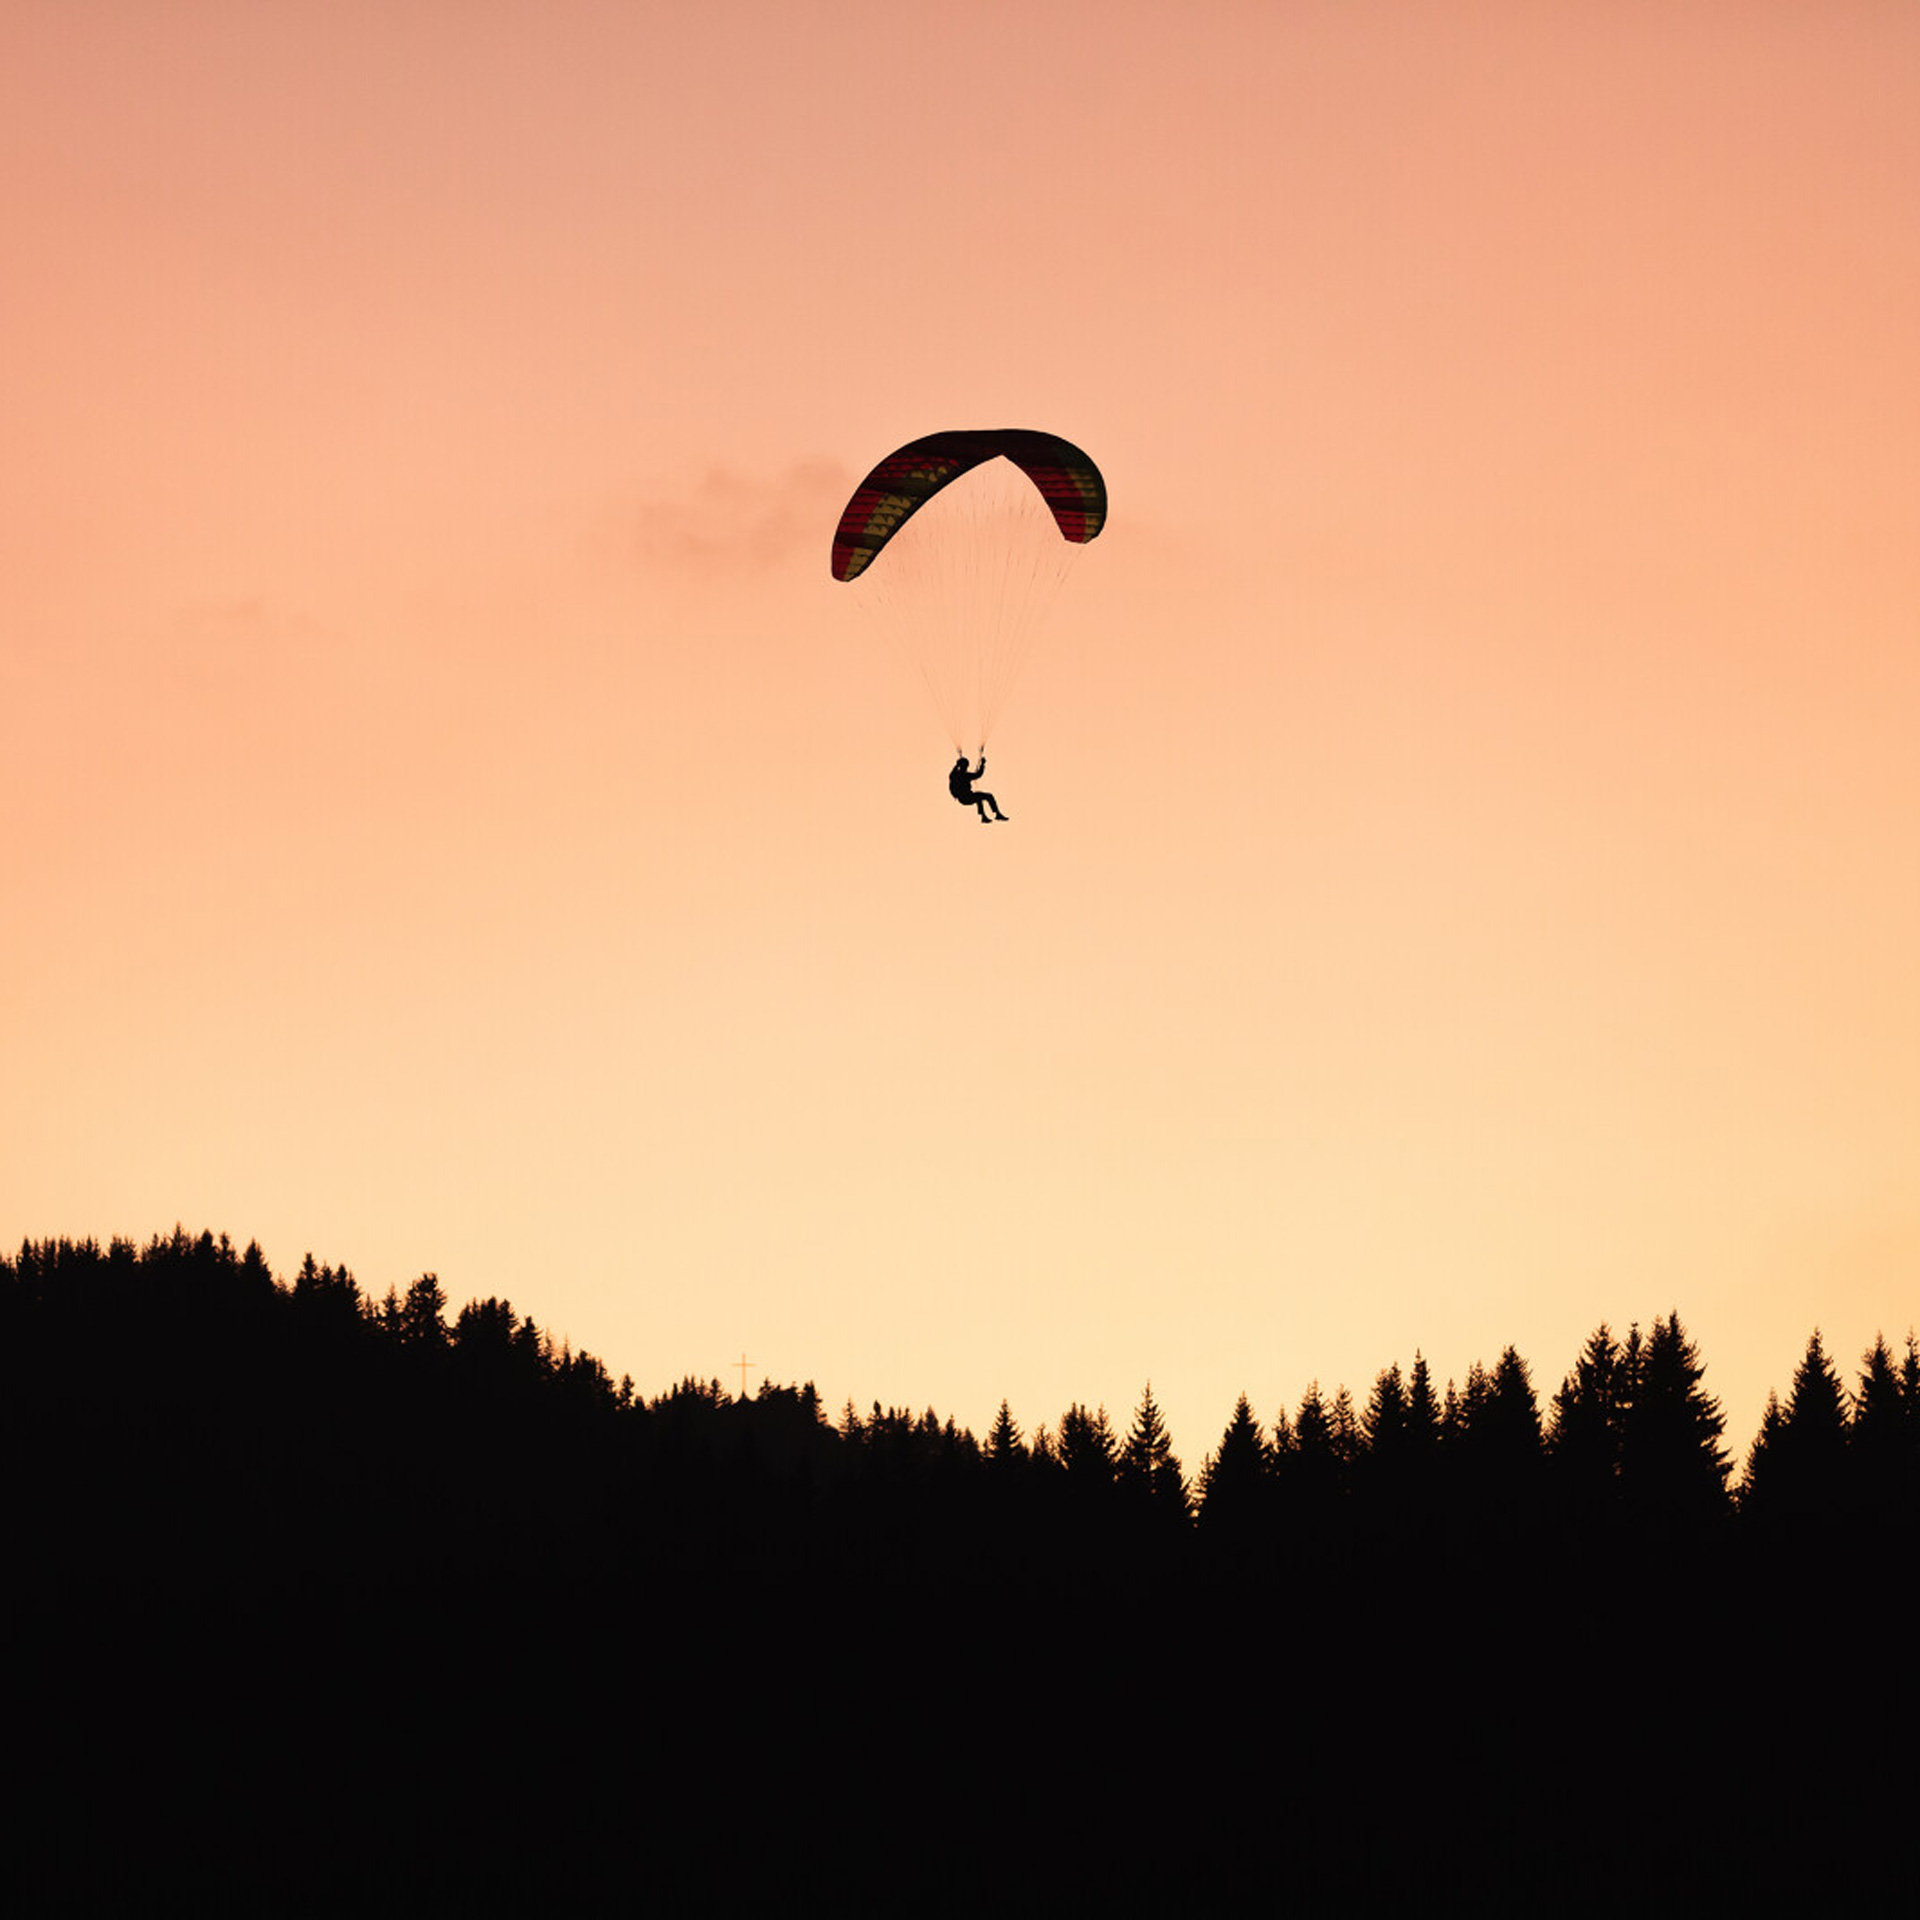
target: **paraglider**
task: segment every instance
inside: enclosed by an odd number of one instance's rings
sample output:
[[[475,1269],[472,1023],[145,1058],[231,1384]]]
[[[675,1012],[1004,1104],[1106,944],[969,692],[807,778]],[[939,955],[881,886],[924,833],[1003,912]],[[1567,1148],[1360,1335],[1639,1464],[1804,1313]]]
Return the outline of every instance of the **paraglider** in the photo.
[[[982,753],[976,766],[969,770],[966,755],[962,752],[949,773],[948,783],[951,796],[960,804],[974,806],[982,823],[1007,820],[1007,816],[1001,811],[993,794],[974,790],[973,782],[984,775],[986,759]]]
[[[951,795],[987,820],[1006,818],[991,795],[978,794],[970,784],[983,773],[985,743],[1075,556],[1105,525],[1108,498],[1102,474],[1083,450],[1060,437],[1030,429],[944,431],[912,441],[884,457],[855,489],[836,525],[831,551],[832,576],[847,585],[918,672],[959,756],[948,778]],[[969,749],[980,764],[968,771]]]

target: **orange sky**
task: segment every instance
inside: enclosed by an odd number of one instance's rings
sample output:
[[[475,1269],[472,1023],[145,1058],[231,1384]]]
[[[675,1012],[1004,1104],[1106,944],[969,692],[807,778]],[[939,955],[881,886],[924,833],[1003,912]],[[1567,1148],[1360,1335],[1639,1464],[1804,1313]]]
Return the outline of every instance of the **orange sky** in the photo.
[[[776,1378],[986,1422],[1003,1393],[1028,1427],[1078,1398],[1126,1417],[1149,1375],[1194,1468],[1246,1389],[1261,1413],[1424,1351],[1442,1381],[1515,1341],[1545,1401],[1589,1329],[1677,1309],[1703,1347],[1739,1453],[1818,1322],[1848,1368],[1878,1328],[1898,1342],[1920,1302],[1920,211],[1920,15],[1906,5],[1293,5],[653,6],[608,0],[67,5],[0,4],[0,982],[0,1238],[225,1229],[290,1271],[309,1247],[379,1291],[435,1268],[455,1300],[498,1293],[654,1391],[746,1351]],[[922,692],[828,580],[827,539],[848,487],[890,445],[935,428],[1013,424],[1066,433],[1103,464],[1113,503],[992,743],[1007,830],[985,835],[944,794],[948,744]]]

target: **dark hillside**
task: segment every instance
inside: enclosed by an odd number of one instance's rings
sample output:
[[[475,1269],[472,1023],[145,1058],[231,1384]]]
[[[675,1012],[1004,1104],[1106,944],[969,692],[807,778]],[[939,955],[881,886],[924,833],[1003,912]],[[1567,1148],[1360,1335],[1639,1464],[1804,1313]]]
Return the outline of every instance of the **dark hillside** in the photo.
[[[1238,1890],[1361,1909],[1416,1899],[1445,1911],[1682,1911],[1782,1887],[1822,1898],[1901,1884],[1911,1760],[1888,1764],[1838,1732],[1867,1709],[1899,1719],[1913,1597],[1912,1399],[1897,1365],[1872,1365],[1871,1435],[1810,1362],[1735,1508],[1700,1367],[1675,1316],[1623,1344],[1600,1332],[1543,1416],[1517,1353],[1445,1397],[1390,1368],[1363,1409],[1316,1391],[1271,1435],[1243,1408],[1189,1495],[1148,1394],[1126,1433],[1082,1406],[1028,1439],[1005,1410],[984,1443],[931,1412],[825,1413],[811,1388],[765,1388],[750,1402],[690,1380],[649,1400],[494,1300],[452,1312],[433,1275],[373,1303],[349,1274],[312,1262],[281,1284],[256,1249],[178,1233],[146,1245],[31,1244],[0,1266],[0,1397],[13,1749],[27,1764],[7,1868],[18,1911],[102,1911],[149,1903],[284,1912],[742,1908],[780,1898],[947,1913],[1210,1902]]]

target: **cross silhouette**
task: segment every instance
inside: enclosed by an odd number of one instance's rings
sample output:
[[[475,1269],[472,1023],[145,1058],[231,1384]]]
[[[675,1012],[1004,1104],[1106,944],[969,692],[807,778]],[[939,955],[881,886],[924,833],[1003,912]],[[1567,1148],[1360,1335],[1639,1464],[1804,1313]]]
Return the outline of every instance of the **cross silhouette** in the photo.
[[[739,1366],[742,1377],[739,1397],[743,1400],[747,1397],[746,1390],[746,1375],[748,1368],[759,1364],[747,1358],[743,1352],[740,1360],[731,1364]]]

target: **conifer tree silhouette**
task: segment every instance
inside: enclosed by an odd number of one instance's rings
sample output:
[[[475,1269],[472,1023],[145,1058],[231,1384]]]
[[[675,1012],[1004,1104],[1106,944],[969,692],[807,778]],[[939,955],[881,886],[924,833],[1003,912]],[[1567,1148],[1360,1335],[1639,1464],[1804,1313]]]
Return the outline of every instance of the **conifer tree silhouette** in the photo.
[[[1790,1395],[1775,1424],[1765,1425],[1751,1455],[1743,1502],[1749,1512],[1777,1523],[1829,1523],[1845,1501],[1848,1489],[1847,1448],[1849,1417],[1847,1395],[1815,1329],[1794,1375]]]
[[[1342,1490],[1350,1490],[1355,1469],[1364,1451],[1364,1436],[1351,1391],[1343,1383],[1338,1389],[1329,1412],[1329,1428],[1333,1454],[1339,1465]]]
[[[1900,1373],[1901,1439],[1900,1464],[1894,1484],[1894,1496],[1902,1519],[1901,1530],[1910,1541],[1920,1530],[1920,1345],[1913,1330],[1909,1330]]]
[[[1623,1502],[1637,1524],[1668,1540],[1699,1534],[1726,1514],[1728,1461],[1720,1443],[1725,1423],[1718,1404],[1701,1386],[1705,1366],[1674,1311],[1664,1320],[1656,1317],[1639,1364],[1635,1397],[1620,1422],[1619,1472]]]
[[[1838,1490],[1843,1475],[1848,1421],[1847,1393],[1823,1346],[1821,1334],[1816,1327],[1794,1377],[1781,1438],[1781,1454],[1795,1479],[1808,1490],[1831,1495]]]
[[[1007,1400],[1003,1398],[985,1444],[984,1457],[991,1467],[1001,1473],[1016,1470],[1027,1461],[1028,1452]]]
[[[1482,1428],[1496,1448],[1515,1460],[1536,1461],[1542,1450],[1542,1426],[1528,1366],[1511,1344],[1504,1349],[1492,1375],[1482,1417]]]
[[[1307,1386],[1291,1425],[1291,1444],[1275,1460],[1279,1502],[1295,1551],[1323,1551],[1340,1516],[1348,1475],[1347,1439],[1315,1380]]]
[[[1549,1468],[1549,1484],[1557,1512],[1575,1537],[1597,1545],[1608,1537],[1617,1519],[1620,1501],[1619,1472],[1623,1416],[1620,1400],[1622,1352],[1604,1321],[1590,1336],[1551,1402],[1545,1439]]]
[[[317,1264],[312,1253],[308,1251],[292,1285],[291,1297],[294,1304],[316,1325],[323,1325],[337,1336],[358,1325],[363,1315],[363,1304],[358,1286],[350,1272]]]
[[[1621,1343],[1614,1378],[1614,1400],[1617,1421],[1622,1428],[1629,1417],[1638,1391],[1645,1350],[1645,1341],[1637,1321],[1630,1323],[1628,1334]]]
[[[1238,1549],[1252,1544],[1269,1521],[1270,1465],[1267,1445],[1247,1396],[1242,1392],[1216,1451],[1203,1464],[1198,1491],[1198,1517],[1203,1531]]]
[[[1360,1422],[1360,1442],[1357,1451],[1355,1489],[1363,1503],[1362,1524],[1376,1549],[1404,1545],[1416,1522],[1423,1492],[1416,1487],[1415,1438],[1411,1423],[1408,1388],[1397,1361],[1378,1374]]]
[[[1441,1526],[1440,1505],[1436,1493],[1443,1415],[1434,1392],[1430,1368],[1418,1349],[1408,1381],[1405,1437],[1404,1510],[1415,1533],[1429,1536]]]
[[[409,1346],[437,1348],[447,1344],[448,1330],[444,1318],[448,1302],[436,1274],[424,1273],[410,1285],[399,1313],[395,1330],[401,1343]]]
[[[1059,1456],[1069,1484],[1084,1496],[1104,1495],[1113,1488],[1116,1469],[1116,1442],[1104,1405],[1092,1413],[1077,1401],[1061,1417],[1058,1435]]]
[[[1157,1521],[1184,1527],[1189,1513],[1187,1489],[1162,1414],[1154,1398],[1149,1380],[1118,1459],[1116,1479],[1131,1511],[1150,1525]]]
[[[1764,1515],[1774,1484],[1774,1459],[1785,1417],[1776,1392],[1770,1389],[1759,1430],[1749,1448],[1738,1493],[1741,1512],[1750,1515]]]
[[[1908,1403],[1895,1362],[1883,1334],[1877,1334],[1873,1345],[1863,1357],[1849,1434],[1850,1475],[1853,1485],[1853,1504],[1872,1513],[1911,1515],[1916,1487],[1914,1472],[1914,1411]],[[1898,1529],[1903,1546],[1911,1537],[1915,1522],[1910,1518]]]
[[[1413,1368],[1409,1377],[1407,1401],[1407,1424],[1410,1446],[1417,1453],[1437,1447],[1441,1428],[1441,1410],[1433,1391],[1430,1367],[1417,1349]]]
[[[471,1301],[460,1309],[453,1326],[452,1345],[468,1360],[497,1360],[511,1364],[516,1356],[515,1339],[517,1324],[511,1304],[494,1297]]]
[[[1405,1443],[1408,1420],[1407,1392],[1399,1364],[1394,1362],[1377,1376],[1361,1421],[1366,1452],[1378,1463],[1393,1459]]]
[[[1465,1391],[1450,1403],[1445,1452],[1449,1504],[1460,1525],[1457,1546],[1470,1553],[1507,1561],[1530,1545],[1539,1524],[1544,1441],[1539,1413],[1526,1364],[1513,1346],[1508,1346],[1491,1374],[1477,1361],[1470,1367]]]

